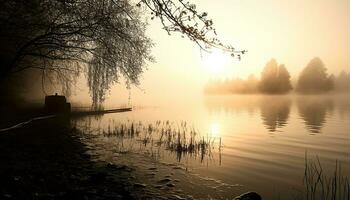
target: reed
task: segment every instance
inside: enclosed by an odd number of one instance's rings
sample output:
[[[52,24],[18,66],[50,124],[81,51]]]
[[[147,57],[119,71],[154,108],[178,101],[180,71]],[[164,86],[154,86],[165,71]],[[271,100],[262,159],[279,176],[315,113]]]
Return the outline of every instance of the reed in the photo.
[[[144,124],[141,122],[128,121],[124,123],[111,123],[102,131],[103,137],[115,137],[121,139],[132,139],[138,141],[145,146],[150,145],[160,147],[176,154],[179,161],[184,155],[199,156],[202,162],[206,156],[210,156],[212,149],[217,149],[221,151],[221,138],[219,139],[220,143],[216,144],[216,138],[206,137],[203,136],[196,131],[194,127],[191,127],[184,121],[177,123],[166,121],[157,121],[154,123]]]
[[[342,173],[341,166],[340,162],[336,161],[334,170],[331,174],[327,174],[323,168],[321,163],[318,157],[316,157],[316,160],[308,159],[307,154],[305,156],[305,167],[304,178],[303,183],[305,187],[305,192],[304,199],[309,200],[350,200],[350,186],[349,177],[343,175]]]

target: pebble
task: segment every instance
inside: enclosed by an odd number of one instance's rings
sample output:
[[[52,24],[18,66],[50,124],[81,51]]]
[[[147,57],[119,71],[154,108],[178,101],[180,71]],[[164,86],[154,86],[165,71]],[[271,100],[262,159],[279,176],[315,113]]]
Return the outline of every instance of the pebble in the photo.
[[[187,198],[184,198],[178,195],[173,195],[173,197],[179,200],[185,200]]]
[[[171,183],[167,183],[166,186],[171,187],[175,187],[175,184]]]
[[[163,187],[163,185],[155,185],[152,187],[157,188],[158,188],[158,189]]]
[[[241,195],[234,198],[234,200],[262,200],[261,196],[255,192],[249,192],[245,193]]]
[[[172,181],[170,178],[165,178],[158,181],[160,183],[166,183]]]
[[[146,188],[144,187],[148,186],[146,184],[138,183],[134,183],[134,187]]]
[[[146,175],[151,176],[153,176],[157,174],[154,172],[149,172],[151,173],[147,173]]]

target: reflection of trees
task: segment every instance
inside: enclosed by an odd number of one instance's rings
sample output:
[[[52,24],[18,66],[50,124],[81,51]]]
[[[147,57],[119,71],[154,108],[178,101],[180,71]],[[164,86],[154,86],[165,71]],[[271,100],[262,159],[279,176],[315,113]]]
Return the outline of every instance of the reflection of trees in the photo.
[[[260,103],[261,113],[261,117],[263,121],[264,124],[270,132],[275,132],[277,128],[280,128],[286,125],[288,120],[289,114],[290,113],[291,101],[288,97],[283,97],[272,96],[268,97],[265,97],[261,99],[261,105]]]
[[[261,108],[261,117],[265,125],[269,131],[273,132],[277,129],[282,127],[286,125],[288,120],[291,105],[291,101],[289,97],[283,96],[233,96],[225,98],[226,97],[208,98],[205,99],[205,104],[211,114],[219,113],[222,112],[230,114],[235,113],[246,112],[250,114],[255,114],[258,109]]]
[[[336,99],[336,104],[339,115],[341,119],[345,119],[350,118],[350,96],[341,96]]]
[[[260,98],[259,96],[251,95],[245,96],[247,95],[240,95],[236,96],[235,95],[231,96],[214,96],[206,97],[204,102],[209,112],[209,113],[213,114],[223,112],[227,114],[237,113],[244,112],[248,112],[249,114],[253,114],[255,113],[257,109],[258,101]]]
[[[323,98],[319,96],[317,97],[313,97],[309,96],[311,97],[299,97],[297,101],[297,102],[299,113],[302,119],[303,119],[307,129],[312,133],[320,133],[322,128],[326,122],[326,115],[333,110],[333,99]]]

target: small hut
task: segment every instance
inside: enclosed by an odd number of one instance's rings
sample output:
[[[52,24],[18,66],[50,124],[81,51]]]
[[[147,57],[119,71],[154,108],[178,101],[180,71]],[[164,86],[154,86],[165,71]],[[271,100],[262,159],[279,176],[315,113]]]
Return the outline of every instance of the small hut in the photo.
[[[71,107],[70,103],[68,103],[65,96],[59,95],[57,93],[54,95],[49,95],[45,97],[45,110],[49,113],[70,113],[71,109]]]

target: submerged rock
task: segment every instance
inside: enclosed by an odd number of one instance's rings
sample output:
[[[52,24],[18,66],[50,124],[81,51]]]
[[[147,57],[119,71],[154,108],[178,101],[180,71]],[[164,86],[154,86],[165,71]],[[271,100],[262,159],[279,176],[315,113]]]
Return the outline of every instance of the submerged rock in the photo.
[[[262,200],[262,198],[258,193],[254,192],[248,192],[246,193],[245,193],[241,195],[234,198],[234,200]]]

